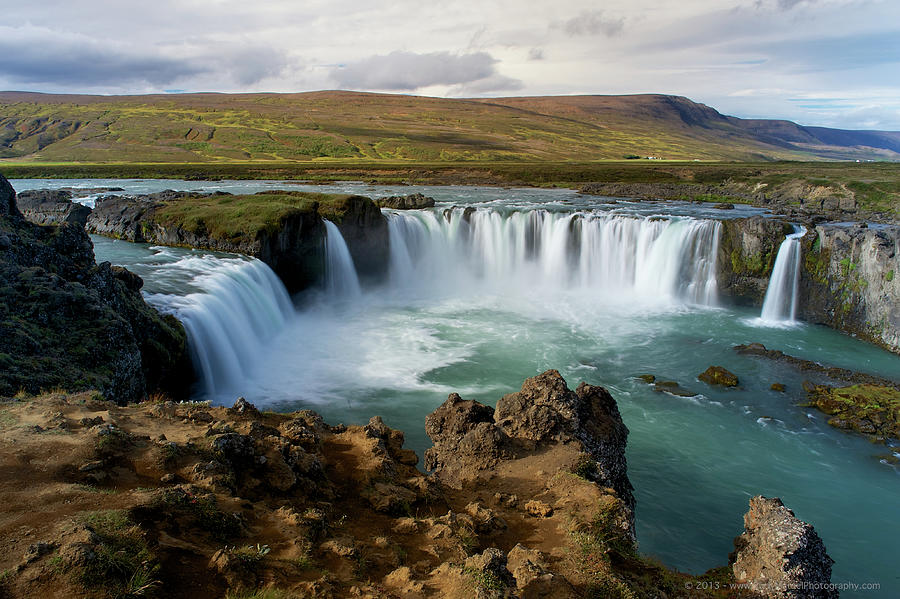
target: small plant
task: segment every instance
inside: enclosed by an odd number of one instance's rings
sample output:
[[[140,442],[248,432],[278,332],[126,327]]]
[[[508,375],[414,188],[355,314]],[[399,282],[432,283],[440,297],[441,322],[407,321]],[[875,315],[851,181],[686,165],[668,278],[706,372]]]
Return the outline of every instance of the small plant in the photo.
[[[268,545],[264,545],[256,544],[255,546],[251,545],[240,547],[225,548],[228,553],[237,558],[244,564],[254,566],[258,564],[270,553],[271,549]]]
[[[172,488],[164,491],[154,502],[154,507],[178,510],[187,514],[193,519],[195,526],[207,532],[214,538],[220,540],[226,540],[238,534],[241,527],[240,522],[234,515],[226,513],[220,510],[214,496],[210,495],[199,496],[180,488]]]
[[[887,271],[884,276],[884,280],[887,282],[891,282],[894,278],[894,270],[892,269],[888,271]]]
[[[572,473],[579,477],[588,481],[596,481],[598,477],[597,462],[585,454],[582,454],[573,468]]]
[[[502,591],[507,587],[497,575],[490,571],[483,571],[468,567],[462,567],[462,572],[471,579],[477,588],[486,591]]]
[[[75,573],[75,578],[86,587],[104,589],[108,597],[120,598],[142,596],[159,583],[152,577],[158,568],[140,529],[124,510],[110,510],[88,513],[81,518],[81,522],[93,531],[99,541],[94,547],[95,558],[89,561]]]

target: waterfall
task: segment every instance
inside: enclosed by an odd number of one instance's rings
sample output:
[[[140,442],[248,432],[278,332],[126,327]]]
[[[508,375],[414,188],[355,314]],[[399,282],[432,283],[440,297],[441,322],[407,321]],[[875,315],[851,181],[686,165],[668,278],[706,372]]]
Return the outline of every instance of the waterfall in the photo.
[[[326,258],[325,281],[326,291],[331,295],[344,298],[360,296],[361,291],[357,273],[350,252],[344,239],[336,225],[328,220],[324,220],[326,231]]]
[[[476,286],[489,290],[526,293],[539,288],[583,289],[601,295],[656,301],[669,301],[708,305],[716,304],[715,263],[721,225],[717,221],[688,218],[639,217],[589,212],[561,213],[544,210],[517,211],[506,214],[490,209],[466,210],[456,208],[443,211],[388,212],[391,252],[391,285],[442,292]]]
[[[198,291],[185,295],[147,294],[147,301],[164,312],[174,314],[182,323],[187,333],[190,351],[197,375],[200,393],[212,398],[232,390],[237,393],[267,341],[283,329],[287,321],[293,317],[294,309],[286,290],[277,276],[267,265],[258,260],[224,259],[211,256],[196,257],[191,256],[159,268],[156,273],[163,278],[166,270],[175,269],[182,276],[186,271],[193,276],[190,286]]]
[[[787,236],[780,246],[769,282],[762,308],[760,320],[770,323],[790,323],[796,320],[797,301],[801,252],[800,240],[807,232],[803,226],[795,226],[795,232]]]

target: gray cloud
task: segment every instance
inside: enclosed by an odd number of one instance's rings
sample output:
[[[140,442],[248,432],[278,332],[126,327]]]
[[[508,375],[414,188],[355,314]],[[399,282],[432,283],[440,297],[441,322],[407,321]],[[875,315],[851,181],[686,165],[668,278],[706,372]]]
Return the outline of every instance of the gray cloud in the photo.
[[[583,11],[579,15],[568,20],[562,23],[561,27],[567,33],[573,36],[593,36],[602,35],[608,37],[612,37],[622,32],[626,21],[623,17],[617,18],[611,18],[605,17],[603,10],[595,10],[593,11]]]
[[[534,47],[529,50],[528,57],[529,60],[536,61],[544,60],[545,56],[544,55],[544,50],[538,47]]]
[[[163,86],[195,77],[213,73],[229,75],[234,82],[247,87],[266,77],[278,75],[287,64],[284,56],[270,49],[254,47],[210,46],[198,52],[179,47],[177,57],[158,47],[147,47],[139,51],[123,44],[37,27],[10,28],[0,26],[0,75],[8,81],[25,84],[45,84],[55,86],[77,86],[83,88],[135,85]]]
[[[457,55],[447,52],[419,53],[396,51],[386,55],[376,55],[334,70],[333,76],[344,89],[368,89],[409,91],[434,85],[470,85],[476,82],[493,85],[493,89],[511,89],[521,82],[498,75],[495,66],[497,60],[487,53],[481,52]]]

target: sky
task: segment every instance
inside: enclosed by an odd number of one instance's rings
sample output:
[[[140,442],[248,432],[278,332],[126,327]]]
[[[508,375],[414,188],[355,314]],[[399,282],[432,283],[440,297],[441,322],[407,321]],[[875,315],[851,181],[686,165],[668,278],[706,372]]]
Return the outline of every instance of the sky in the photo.
[[[293,92],[340,89],[448,97],[660,93],[686,96],[727,114],[749,118],[785,118],[804,124],[854,129],[900,130],[900,0],[553,0],[389,0],[140,0],[0,0],[0,89],[62,93],[127,94],[166,92]]]

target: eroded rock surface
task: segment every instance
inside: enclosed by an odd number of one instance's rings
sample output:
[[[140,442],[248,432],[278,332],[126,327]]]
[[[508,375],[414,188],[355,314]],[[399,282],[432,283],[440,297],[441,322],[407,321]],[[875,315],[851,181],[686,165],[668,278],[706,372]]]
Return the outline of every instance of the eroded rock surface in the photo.
[[[830,599],[838,597],[838,592],[830,588],[832,560],[826,552],[824,544],[812,526],[797,519],[792,511],[784,506],[780,499],[757,496],[750,499],[750,509],[744,518],[745,532],[735,540],[735,550],[732,557],[734,575],[738,582],[748,583],[761,596],[774,599]]]
[[[604,388],[583,383],[573,392],[557,370],[551,370],[525,380],[520,391],[501,397],[495,410],[478,402],[462,400],[457,394],[451,394],[447,401],[426,418],[426,432],[435,444],[425,455],[425,467],[435,471],[435,475],[451,486],[461,487],[478,479],[481,474],[505,461],[515,460],[529,453],[559,446],[569,448],[580,462],[578,466],[589,478],[606,487],[611,487],[631,510],[634,505],[632,488],[627,476],[625,450],[628,433],[614,400]]]

